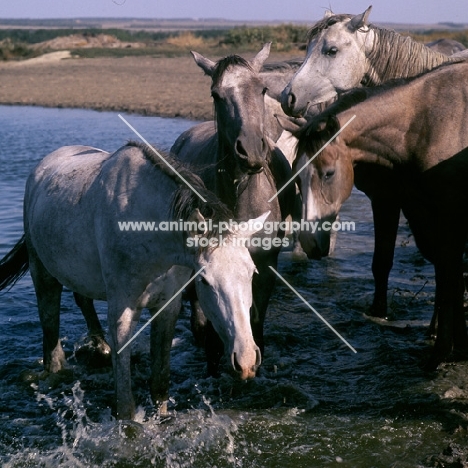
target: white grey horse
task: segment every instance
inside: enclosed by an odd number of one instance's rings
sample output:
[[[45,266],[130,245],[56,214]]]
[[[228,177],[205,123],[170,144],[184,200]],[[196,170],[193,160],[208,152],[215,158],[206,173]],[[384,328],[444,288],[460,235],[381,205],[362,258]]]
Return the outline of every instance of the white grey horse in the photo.
[[[59,321],[60,299],[63,285],[89,299],[107,300],[108,306],[108,320],[116,396],[116,414],[121,419],[133,418],[135,408],[131,388],[130,363],[130,346],[125,346],[132,338],[143,308],[148,308],[153,315],[189,280],[193,271],[201,271],[194,281],[198,296],[203,308],[222,340],[233,367],[243,379],[254,377],[261,360],[260,352],[252,337],[249,312],[252,301],[251,283],[255,268],[247,249],[233,232],[219,240],[217,229],[203,229],[202,235],[211,241],[208,248],[190,246],[187,232],[151,229],[136,231],[122,229],[122,222],[151,221],[157,227],[159,223],[174,220],[202,222],[209,218],[214,224],[231,219],[230,211],[204,186],[200,179],[167,155],[166,160],[204,197],[206,204],[189,188],[146,146],[130,143],[112,154],[86,146],[63,147],[46,156],[31,173],[27,182],[24,206],[24,221],[25,235],[15,248],[0,264],[0,277],[4,288],[29,267],[36,292],[41,323],[43,330],[44,365],[47,372],[59,372],[65,365],[65,356],[59,340]],[[180,294],[153,320],[151,334],[152,372],[150,385],[153,402],[161,404],[168,398],[169,378],[169,353],[181,299]],[[249,238],[256,230],[242,231],[242,238]],[[263,224],[266,214],[255,221]],[[199,235],[196,228],[191,234]],[[4,271],[9,271],[9,281]]]
[[[467,58],[468,51],[459,52],[450,57],[389,29],[381,28],[368,23],[371,7],[359,15],[325,13],[325,17],[310,29],[306,56],[302,65],[283,91],[281,99],[283,108],[288,115],[305,115],[311,106],[334,100],[337,94],[355,87],[377,85],[394,78],[404,78],[411,77],[445,63]]]

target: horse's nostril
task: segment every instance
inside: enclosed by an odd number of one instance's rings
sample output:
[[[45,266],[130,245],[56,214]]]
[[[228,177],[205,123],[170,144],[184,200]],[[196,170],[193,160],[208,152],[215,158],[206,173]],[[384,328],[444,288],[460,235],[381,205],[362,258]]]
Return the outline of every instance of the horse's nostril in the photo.
[[[288,101],[289,107],[293,107],[295,104],[297,100],[295,94],[291,92],[290,92],[288,96]]]
[[[258,347],[256,350],[256,368],[257,368],[261,365],[262,359],[261,351]]]
[[[242,372],[242,368],[239,364],[236,357],[236,353],[233,353],[233,364],[236,371],[241,372]]]
[[[248,156],[247,152],[244,147],[240,139],[239,138],[236,142],[236,150],[239,156],[247,158]]]

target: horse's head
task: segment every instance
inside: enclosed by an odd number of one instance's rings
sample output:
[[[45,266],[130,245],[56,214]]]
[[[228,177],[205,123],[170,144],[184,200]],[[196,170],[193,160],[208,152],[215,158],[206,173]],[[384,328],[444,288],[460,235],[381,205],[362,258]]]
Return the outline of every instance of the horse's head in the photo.
[[[192,52],[196,63],[201,68],[212,78],[211,92],[215,108],[218,136],[222,155],[234,156],[231,164],[234,164],[236,176],[240,173],[255,173],[262,170],[269,148],[265,132],[265,95],[267,88],[260,76],[259,72],[270,51],[270,43],[267,43],[252,61],[248,61],[236,55],[229,56],[215,63],[195,52]]]
[[[340,91],[348,90],[364,83],[369,64],[367,56],[373,43],[367,21],[371,8],[370,6],[364,13],[355,16],[349,15],[338,15],[328,14],[310,30],[306,58],[300,68],[283,91],[281,99],[281,103],[285,113],[292,116],[307,115],[309,108],[320,103],[333,100]]]
[[[261,362],[261,353],[253,338],[250,322],[250,310],[252,303],[252,279],[255,272],[255,266],[246,246],[256,232],[263,228],[263,224],[269,213],[265,214],[256,219],[249,220],[245,224],[245,229],[233,229],[223,232],[221,237],[212,238],[211,247],[198,250],[197,266],[205,268],[195,280],[195,286],[200,304],[206,316],[212,323],[216,331],[224,343],[225,350],[235,371],[240,375],[241,379],[247,379],[255,377],[256,371]]]
[[[293,171],[296,175],[296,182],[300,190],[302,199],[302,220],[307,221],[309,228],[300,230],[299,238],[302,247],[309,258],[318,259],[329,254],[331,237],[334,222],[344,201],[350,196],[354,181],[353,163],[345,147],[341,146],[339,136],[333,141],[326,145],[339,129],[339,122],[333,117],[323,119],[318,117],[308,123],[304,122],[288,123],[282,122],[283,126],[298,138],[297,151],[296,157],[293,163]]]

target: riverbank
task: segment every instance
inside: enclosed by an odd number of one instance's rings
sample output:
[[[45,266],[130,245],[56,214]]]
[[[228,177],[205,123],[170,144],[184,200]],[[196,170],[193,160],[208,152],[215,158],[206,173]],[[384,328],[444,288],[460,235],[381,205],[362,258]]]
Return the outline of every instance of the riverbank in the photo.
[[[84,108],[99,110],[108,110],[164,117],[181,117],[196,120],[209,120],[213,117],[212,103],[210,95],[210,81],[196,65],[189,53],[186,57],[151,57],[147,56],[115,58],[60,58],[47,60],[46,56],[20,62],[0,62],[0,104],[9,105],[34,105],[48,107]],[[273,61],[284,60],[291,57],[284,54],[276,54],[269,58]],[[245,57],[255,56],[253,52]]]

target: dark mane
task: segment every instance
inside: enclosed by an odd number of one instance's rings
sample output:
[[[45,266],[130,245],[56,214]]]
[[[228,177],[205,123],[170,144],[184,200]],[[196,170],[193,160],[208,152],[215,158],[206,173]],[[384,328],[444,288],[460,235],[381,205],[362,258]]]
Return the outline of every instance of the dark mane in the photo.
[[[212,220],[212,229],[203,235],[208,238],[219,236],[218,225],[220,221],[228,221],[234,218],[232,213],[227,206],[218,199],[215,194],[207,189],[200,177],[193,172],[190,168],[175,157],[165,152],[160,152],[164,159],[207,201],[205,202],[189,187],[182,181],[180,177],[155,154],[151,147],[143,143],[132,141],[128,141],[127,146],[137,147],[141,150],[145,158],[149,161],[159,170],[174,181],[178,185],[171,202],[172,215],[174,220],[180,220],[187,221],[197,208],[206,220]]]
[[[248,61],[245,59],[237,55],[230,55],[226,57],[219,60],[216,64],[213,72],[212,79],[213,85],[217,84],[224,73],[230,66],[242,66],[247,68],[253,71]]]

